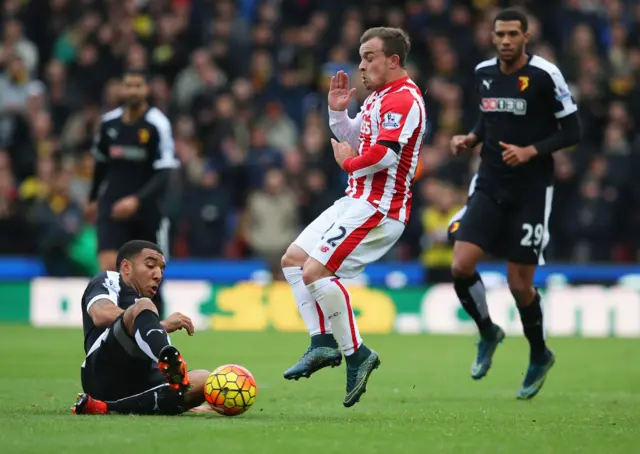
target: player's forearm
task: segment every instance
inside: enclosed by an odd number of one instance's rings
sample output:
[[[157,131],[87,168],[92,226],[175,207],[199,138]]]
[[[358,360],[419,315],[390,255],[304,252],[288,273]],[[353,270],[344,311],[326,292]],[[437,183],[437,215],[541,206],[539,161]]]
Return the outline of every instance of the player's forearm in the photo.
[[[356,157],[347,159],[343,164],[343,168],[357,178],[375,173],[390,167],[397,161],[398,156],[399,144],[384,143],[386,144],[376,143],[363,155]],[[398,150],[394,150],[393,148],[398,148]]]
[[[160,195],[164,190],[165,192],[167,186],[170,174],[170,169],[164,169],[156,171],[153,177],[138,191],[137,196],[140,201],[150,200]]]
[[[354,149],[358,149],[359,145],[359,139],[361,123],[361,118],[359,114],[355,119],[350,118],[347,111],[333,111],[329,109],[329,125],[332,132],[337,137],[339,141],[347,141]]]
[[[98,308],[97,307],[93,310],[89,311],[91,317],[95,326],[99,328],[104,327],[110,326],[124,311],[119,307],[112,303],[103,305],[105,306]]]
[[[107,174],[108,170],[108,164],[100,161],[96,161],[94,167],[92,184],[89,195],[89,200],[92,202],[97,199],[99,189]]]
[[[554,134],[543,140],[533,145],[539,155],[551,154],[556,151],[576,145],[580,141],[581,129],[579,119],[577,114],[572,114],[560,120],[560,127]]]
[[[481,112],[476,123],[472,129],[469,134],[471,134],[475,135],[476,145],[484,140],[485,130],[484,120],[483,113]]]

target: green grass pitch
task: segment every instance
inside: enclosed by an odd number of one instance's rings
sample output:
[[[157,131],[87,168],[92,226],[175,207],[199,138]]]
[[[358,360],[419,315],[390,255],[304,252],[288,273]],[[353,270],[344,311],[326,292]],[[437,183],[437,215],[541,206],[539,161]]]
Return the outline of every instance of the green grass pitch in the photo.
[[[309,380],[288,383],[281,374],[307,347],[307,336],[295,334],[202,332],[191,338],[180,332],[172,337],[192,368],[213,368],[226,363],[244,364],[257,378],[259,393],[255,406],[241,417],[227,418],[214,414],[193,414],[174,417],[104,416],[73,416],[69,410],[79,389],[79,366],[83,359],[81,330],[69,329],[36,329],[22,326],[0,325],[0,451],[4,453],[155,453],[159,452],[284,453],[532,453],[640,453],[640,341],[633,339],[551,339],[558,360],[539,396],[531,402],[516,401],[514,397],[526,366],[527,348],[524,338],[508,338],[496,354],[493,368],[484,380],[474,383],[468,373],[474,350],[472,337],[422,336],[364,336],[367,343],[381,354],[382,366],[372,376],[367,392],[356,406],[347,410],[343,406],[345,367],[320,371]]]

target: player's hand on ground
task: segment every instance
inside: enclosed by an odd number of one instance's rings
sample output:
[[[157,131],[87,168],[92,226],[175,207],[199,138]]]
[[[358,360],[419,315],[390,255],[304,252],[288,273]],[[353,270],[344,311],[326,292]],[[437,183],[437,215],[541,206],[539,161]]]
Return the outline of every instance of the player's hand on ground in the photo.
[[[117,201],[114,205],[112,209],[112,217],[117,220],[127,219],[134,215],[137,211],[139,207],[139,199],[135,196],[127,196]]]
[[[451,150],[454,156],[457,156],[463,152],[474,146],[477,140],[476,135],[471,133],[466,135],[456,135],[451,138],[450,144]]]
[[[346,110],[356,90],[355,88],[349,89],[349,76],[343,71],[339,71],[336,75],[331,78],[328,96],[328,104],[330,109],[334,111],[342,111]]]
[[[339,142],[332,138],[331,141],[334,153],[334,157],[339,166],[343,168],[344,161],[349,158],[356,157],[359,155],[348,143],[344,142]]]
[[[499,142],[500,146],[504,148],[502,155],[503,161],[508,165],[512,167],[528,162],[532,158],[537,155],[537,152],[533,146],[521,147],[514,145],[507,144],[503,142]]]
[[[182,329],[185,329],[191,337],[194,333],[195,329],[192,321],[189,317],[182,314],[176,311],[160,323],[168,334]]]
[[[98,208],[96,200],[92,202],[88,202],[84,207],[84,216],[86,221],[92,224],[96,222],[97,216],[97,212]]]

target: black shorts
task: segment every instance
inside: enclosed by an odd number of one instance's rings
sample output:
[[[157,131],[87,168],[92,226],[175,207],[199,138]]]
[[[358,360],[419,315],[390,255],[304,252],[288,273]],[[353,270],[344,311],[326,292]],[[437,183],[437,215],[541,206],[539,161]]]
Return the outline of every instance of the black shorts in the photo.
[[[134,395],[166,384],[164,377],[158,368],[156,363],[143,353],[126,331],[121,316],[95,341],[89,352],[81,369],[81,379],[84,392],[99,400],[116,400]]]
[[[97,228],[98,232],[98,251],[117,251],[125,243],[132,240],[145,240],[158,244],[166,255],[169,253],[168,249],[169,221],[165,218],[152,218],[145,220],[117,221],[107,217],[98,218]]]
[[[548,228],[553,192],[553,186],[534,191],[519,199],[501,200],[478,188],[470,197],[465,208],[452,218],[449,228],[450,239],[475,244],[488,254],[497,258],[504,258],[511,262],[531,265],[544,264],[544,251],[549,239]]]

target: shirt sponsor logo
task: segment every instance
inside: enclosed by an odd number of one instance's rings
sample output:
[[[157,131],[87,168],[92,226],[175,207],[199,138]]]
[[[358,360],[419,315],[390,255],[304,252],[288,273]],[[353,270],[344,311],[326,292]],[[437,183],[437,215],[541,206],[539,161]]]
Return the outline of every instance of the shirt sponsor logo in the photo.
[[[527,111],[527,101],[523,99],[511,98],[482,98],[480,109],[484,112],[502,112],[511,113],[515,115],[526,115]]]
[[[147,159],[147,150],[144,148],[133,146],[124,146],[112,145],[109,149],[109,156],[112,158],[116,158],[129,160],[136,161],[143,161]]]

